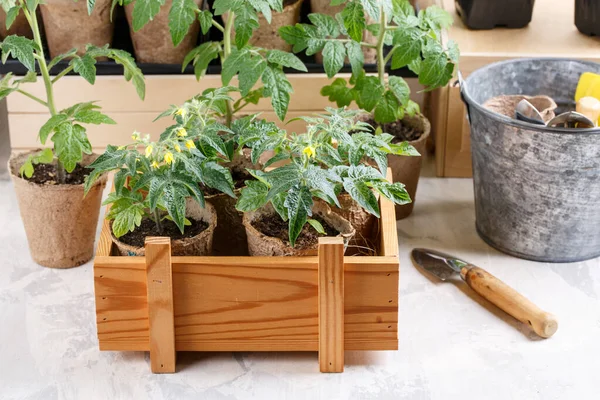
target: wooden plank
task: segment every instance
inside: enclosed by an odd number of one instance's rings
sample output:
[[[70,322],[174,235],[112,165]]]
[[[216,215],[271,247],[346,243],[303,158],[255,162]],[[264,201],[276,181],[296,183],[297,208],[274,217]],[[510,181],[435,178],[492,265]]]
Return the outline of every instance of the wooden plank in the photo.
[[[318,318],[317,257],[172,257],[176,349],[180,351],[318,351]],[[344,347],[348,350],[394,350],[398,348],[398,257],[345,257],[344,330]],[[145,264],[144,257],[104,257],[96,257],[94,271],[99,345],[101,350],[149,350],[148,313],[147,309]]]
[[[321,372],[343,372],[344,366],[344,248],[343,239],[338,237],[319,238],[318,251],[319,262],[318,269],[319,335],[319,363]]]
[[[380,196],[379,202],[380,206],[380,213],[381,217],[378,221],[380,228],[380,251],[382,256],[388,256],[397,257],[398,253],[398,238],[396,226],[396,221],[395,206],[393,202]],[[386,177],[389,182],[393,182],[392,170],[388,167]]]
[[[152,373],[175,373],[175,361],[176,357],[175,342],[173,295],[170,237],[147,237],[145,241],[147,296],[149,332],[149,346]]]

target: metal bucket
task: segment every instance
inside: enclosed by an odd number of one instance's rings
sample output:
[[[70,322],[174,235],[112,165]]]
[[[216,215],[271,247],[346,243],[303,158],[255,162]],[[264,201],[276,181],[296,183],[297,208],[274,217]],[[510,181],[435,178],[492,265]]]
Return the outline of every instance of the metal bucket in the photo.
[[[582,129],[549,128],[518,121],[483,108],[484,101],[496,96],[517,94],[532,95],[549,95],[559,106],[558,113],[574,108],[574,94],[580,75],[587,71],[600,73],[600,64],[566,59],[518,59],[491,64],[475,71],[461,85],[462,98],[466,105],[471,128],[471,139],[477,231],[484,241],[501,251],[521,258],[550,262],[575,262],[600,256],[600,128]]]

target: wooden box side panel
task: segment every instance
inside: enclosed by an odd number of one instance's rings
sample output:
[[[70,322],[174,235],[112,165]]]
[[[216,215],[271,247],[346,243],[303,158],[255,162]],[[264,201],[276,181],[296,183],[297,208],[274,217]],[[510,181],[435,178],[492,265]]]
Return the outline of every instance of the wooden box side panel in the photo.
[[[173,257],[173,278],[176,350],[201,351],[314,351],[318,350],[317,279],[317,257],[309,257],[281,259],[269,257],[236,258],[232,257]],[[349,350],[397,350],[398,292],[398,265],[396,257],[345,257],[345,348]],[[96,293],[98,336],[101,350],[148,350],[148,318],[144,258],[120,257],[121,263],[106,262],[117,257],[101,257],[96,263],[94,271]]]

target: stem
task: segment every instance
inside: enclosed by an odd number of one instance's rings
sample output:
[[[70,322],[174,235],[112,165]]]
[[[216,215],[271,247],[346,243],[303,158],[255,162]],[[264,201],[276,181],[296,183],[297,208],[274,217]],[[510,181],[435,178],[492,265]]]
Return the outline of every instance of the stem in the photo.
[[[226,31],[225,30],[223,26],[213,19],[212,20],[212,25],[216,28],[222,32]]]
[[[222,61],[222,65],[227,59],[231,53],[231,35],[233,26],[234,18],[234,12],[230,11],[227,18],[224,30],[224,52]],[[231,101],[227,99],[226,104],[226,126],[230,126],[231,124],[233,113]]]
[[[39,103],[46,107],[48,107],[48,105],[46,102],[34,95],[21,89],[17,89],[17,92],[22,94]]]
[[[385,67],[386,65],[383,53],[385,35],[386,31],[387,24],[386,17],[383,7],[381,5],[380,10],[380,26],[376,48],[377,50],[377,57],[378,75],[381,83],[385,88]]]
[[[36,51],[38,63],[41,75],[43,79],[47,98],[46,105],[50,111],[51,117],[57,114],[54,100],[53,83],[50,77],[43,49],[43,45],[38,24],[36,12],[30,13],[23,1],[23,5],[22,9],[29,24],[33,32],[34,40],[38,47]],[[57,158],[57,180],[59,184],[65,184],[66,180],[65,178],[66,172],[62,163]]]
[[[162,235],[163,233],[162,225],[161,220],[159,213],[158,208],[156,208],[153,213],[154,215],[154,221],[159,234]]]
[[[56,83],[59,79],[66,75],[73,70],[73,66],[69,66],[66,68],[53,78],[51,82],[52,82],[52,84]]]
[[[384,60],[384,64],[388,65],[387,64],[391,58],[394,52],[398,47],[396,44],[395,47],[394,45],[390,51],[389,51]]]

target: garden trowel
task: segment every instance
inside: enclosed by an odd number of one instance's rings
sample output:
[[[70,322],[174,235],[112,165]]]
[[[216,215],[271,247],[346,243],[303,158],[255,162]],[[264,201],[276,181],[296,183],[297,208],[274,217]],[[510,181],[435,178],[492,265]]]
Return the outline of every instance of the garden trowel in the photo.
[[[552,336],[558,328],[558,322],[554,316],[542,310],[515,290],[484,270],[452,256],[432,250],[419,248],[412,250],[413,263],[444,281],[456,274],[460,274],[461,278],[477,293],[510,315],[531,327],[536,334],[544,338]]]

